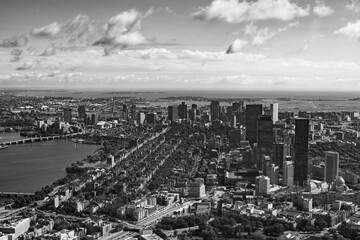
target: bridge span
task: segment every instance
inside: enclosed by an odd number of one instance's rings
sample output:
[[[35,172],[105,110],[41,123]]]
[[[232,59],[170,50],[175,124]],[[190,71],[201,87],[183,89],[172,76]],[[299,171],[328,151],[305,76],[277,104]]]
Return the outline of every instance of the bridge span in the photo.
[[[83,134],[82,131],[81,133],[77,133],[66,135],[61,135],[63,136],[58,135],[54,136],[38,137],[27,138],[16,140],[11,141],[3,142],[0,141],[0,145],[8,145],[6,146],[12,145],[28,143],[45,141],[57,139],[72,137],[78,135]]]

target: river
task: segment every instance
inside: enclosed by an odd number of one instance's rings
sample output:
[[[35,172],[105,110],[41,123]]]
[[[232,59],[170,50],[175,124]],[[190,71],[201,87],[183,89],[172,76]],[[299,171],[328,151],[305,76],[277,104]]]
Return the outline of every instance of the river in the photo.
[[[51,140],[41,142],[29,143],[9,146],[9,148],[0,150],[0,192],[34,192],[47,185],[49,185],[56,180],[66,176],[65,167],[76,161],[84,159],[87,155],[91,155],[100,147],[96,145],[76,144],[67,140]],[[0,135],[3,141],[10,138],[14,140],[21,138],[18,133],[14,133],[10,134],[6,133]]]

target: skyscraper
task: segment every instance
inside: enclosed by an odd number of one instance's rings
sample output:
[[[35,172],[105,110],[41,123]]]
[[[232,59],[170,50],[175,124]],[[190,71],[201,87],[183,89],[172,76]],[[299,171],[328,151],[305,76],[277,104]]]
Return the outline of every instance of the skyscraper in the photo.
[[[246,127],[246,140],[248,140],[250,142],[251,146],[255,143],[257,142],[257,122],[258,116],[262,114],[262,105],[247,105],[246,108],[246,119],[245,123]]]
[[[220,105],[219,101],[211,101],[210,107],[211,117],[211,121],[215,120],[219,120],[220,114]]]
[[[136,105],[132,105],[130,110],[131,114],[131,118],[134,124],[136,120]]]
[[[181,119],[187,119],[187,106],[184,101],[183,103],[182,101],[182,104],[178,106],[178,117]]]
[[[123,115],[123,120],[126,120],[127,122],[128,118],[128,108],[126,104],[123,104],[123,111],[122,109]]]
[[[270,178],[266,176],[257,176],[255,180],[255,188],[256,194],[269,194],[270,190]]]
[[[139,125],[143,125],[145,120],[146,116],[144,112],[138,112],[137,115],[137,124]]]
[[[78,105],[78,117],[83,120],[84,120],[85,114],[86,114],[86,110],[84,105],[80,105],[79,107]]]
[[[292,161],[284,161],[283,166],[283,184],[286,186],[293,186],[294,182],[294,165]]]
[[[63,109],[63,113],[64,121],[70,123],[72,118],[72,109],[68,107],[66,107]]]
[[[274,123],[278,121],[278,103],[272,103],[271,106],[270,112],[273,123]]]
[[[286,157],[284,143],[276,143],[274,147],[274,160],[273,162],[277,165],[282,167],[285,160],[285,155]]]
[[[326,151],[325,154],[325,164],[324,181],[328,182],[326,183],[331,183],[338,177],[339,173],[339,154],[338,152]]]
[[[168,120],[172,122],[170,123],[174,123],[177,119],[178,121],[178,107],[176,106],[168,106]]]
[[[309,119],[302,119],[298,118],[300,119],[295,119],[295,154],[294,152],[295,160],[294,182],[300,185],[302,187],[307,180],[309,171],[308,170],[309,166],[308,161],[308,148],[309,126]]]
[[[263,115],[258,117],[257,122],[257,140],[260,157],[261,158],[258,159],[262,161],[262,156],[268,156],[272,159],[274,147],[274,143],[273,124],[270,116],[267,116]],[[265,170],[263,166],[264,162],[259,162],[258,164],[258,168]]]
[[[279,182],[279,167],[274,164],[271,164],[271,165],[267,167],[267,175],[270,179],[270,184],[275,184],[276,186]]]

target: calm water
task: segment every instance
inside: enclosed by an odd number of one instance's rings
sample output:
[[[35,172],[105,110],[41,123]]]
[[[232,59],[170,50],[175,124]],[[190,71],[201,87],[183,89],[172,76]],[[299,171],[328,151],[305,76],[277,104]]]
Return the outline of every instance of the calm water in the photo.
[[[65,167],[76,161],[84,159],[87,155],[91,155],[97,150],[98,146],[94,145],[78,144],[65,140],[50,140],[50,141],[13,145],[6,149],[0,150],[0,192],[4,191],[15,192],[34,192],[47,185],[49,185],[56,180],[65,176]]]
[[[197,96],[213,98],[269,98],[288,97],[298,99],[298,98],[313,99],[323,98],[338,99],[344,99],[360,97],[360,91],[348,92],[336,91],[338,92],[320,91],[274,91],[270,90],[266,91],[248,90],[188,90],[160,90],[162,91],[154,90],[144,90],[140,89],[136,90],[124,90],[120,89],[102,90],[85,89],[79,90],[50,90],[46,89],[40,90],[37,88],[36,90],[22,89],[0,89],[0,91],[4,90],[15,95],[28,96],[44,96],[67,97],[81,98],[82,97],[106,98],[113,97],[135,97],[153,99],[168,97],[185,96]]]

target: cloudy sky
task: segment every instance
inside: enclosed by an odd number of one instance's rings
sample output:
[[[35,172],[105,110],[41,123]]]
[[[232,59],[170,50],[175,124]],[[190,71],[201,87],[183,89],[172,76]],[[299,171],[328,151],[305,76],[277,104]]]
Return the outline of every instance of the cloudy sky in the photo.
[[[246,89],[277,90],[360,90],[360,1],[332,0],[251,0],[245,1],[237,0],[85,0],[0,0],[0,87],[84,88],[123,89],[197,89],[242,90]]]

